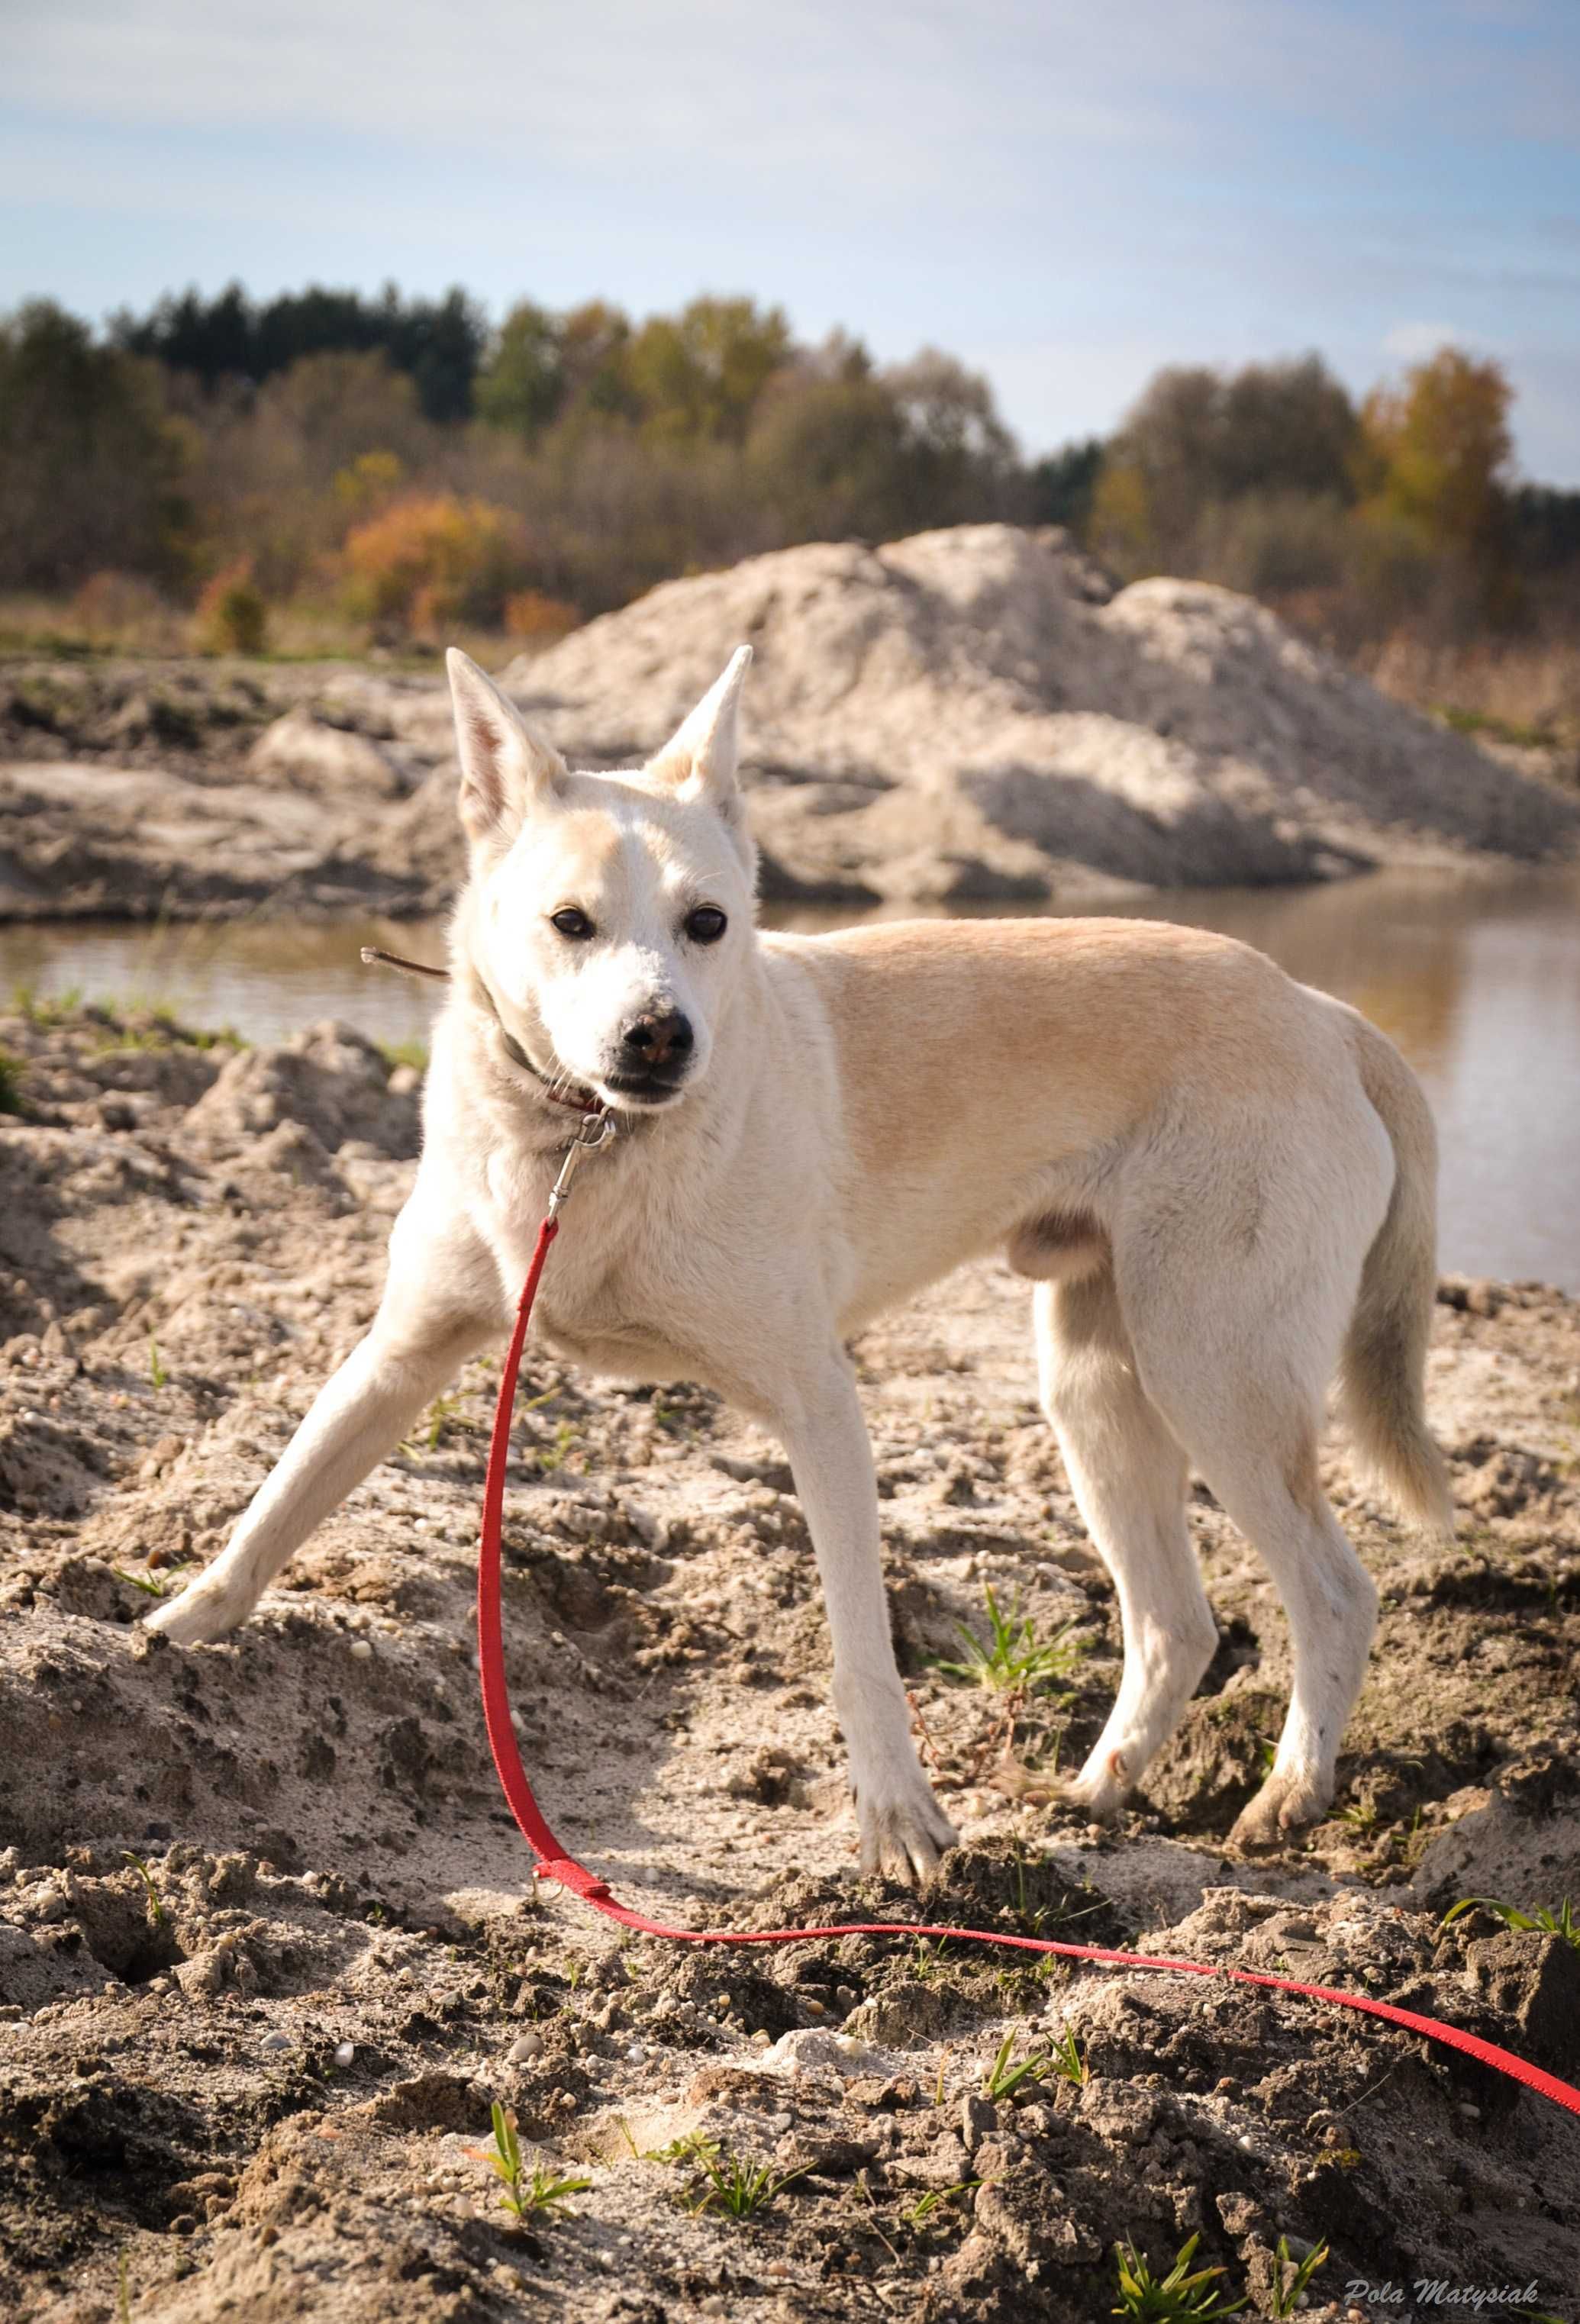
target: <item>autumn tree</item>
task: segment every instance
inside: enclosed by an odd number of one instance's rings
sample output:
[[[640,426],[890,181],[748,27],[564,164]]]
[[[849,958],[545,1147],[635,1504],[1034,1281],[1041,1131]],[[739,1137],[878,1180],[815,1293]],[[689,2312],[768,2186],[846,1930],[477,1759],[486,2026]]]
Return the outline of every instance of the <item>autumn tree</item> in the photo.
[[[508,429],[531,444],[557,416],[567,390],[563,326],[558,318],[536,303],[523,300],[512,309],[496,337],[476,384],[475,403],[478,417],[492,426]]]
[[[100,567],[170,576],[179,567],[185,511],[182,492],[190,441],[167,411],[157,368],[94,340],[87,326],[49,302],[37,301],[0,320],[0,586],[51,589],[73,586]]]
[[[1311,530],[1311,518],[1298,504],[1318,500],[1335,512],[1354,499],[1357,420],[1348,394],[1317,355],[1286,362],[1249,365],[1232,374],[1202,366],[1165,368],[1154,376],[1111,442],[1093,495],[1092,541],[1126,571],[1197,572],[1205,565],[1207,527],[1223,534],[1221,511],[1253,496],[1264,504],[1258,517],[1242,517],[1238,530],[1270,535],[1286,516],[1297,532]]]
[[[622,357],[622,375],[641,409],[643,423],[652,433],[674,439],[743,442],[759,398],[770,379],[791,357],[792,343],[787,320],[779,308],[761,311],[749,298],[693,300],[678,317],[651,317],[632,338]]]
[[[1476,359],[1449,346],[1408,373],[1401,388],[1375,390],[1363,407],[1360,472],[1370,499],[1415,530],[1428,547],[1474,560],[1494,559],[1501,554],[1506,526],[1512,444],[1507,422],[1512,390],[1496,361]]]

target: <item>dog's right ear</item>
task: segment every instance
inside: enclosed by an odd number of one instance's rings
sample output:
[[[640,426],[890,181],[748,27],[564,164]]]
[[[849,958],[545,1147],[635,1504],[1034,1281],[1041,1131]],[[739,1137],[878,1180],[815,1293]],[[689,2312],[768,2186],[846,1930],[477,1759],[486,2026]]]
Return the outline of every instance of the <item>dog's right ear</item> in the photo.
[[[532,803],[550,796],[568,776],[564,761],[553,748],[531,733],[513,706],[466,654],[452,647],[447,656],[461,773],[459,813],[467,835],[475,842],[508,845]]]

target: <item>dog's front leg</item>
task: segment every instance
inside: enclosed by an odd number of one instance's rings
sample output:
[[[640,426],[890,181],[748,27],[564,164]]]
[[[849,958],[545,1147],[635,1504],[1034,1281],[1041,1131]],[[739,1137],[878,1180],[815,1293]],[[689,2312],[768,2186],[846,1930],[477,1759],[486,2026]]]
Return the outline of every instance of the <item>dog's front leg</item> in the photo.
[[[399,1226],[392,1250],[392,1276],[372,1329],[321,1388],[277,1465],[258,1489],[226,1549],[190,1586],[152,1615],[147,1626],[186,1646],[219,1638],[248,1618],[262,1593],[308,1536],[367,1473],[398,1444],[421,1411],[499,1325],[499,1315],[488,1316],[482,1298],[457,1298],[457,1286],[476,1272],[473,1253],[445,1243],[427,1247],[414,1232],[402,1242]]]
[[[896,1665],[882,1573],[878,1500],[870,1443],[850,1370],[840,1354],[780,1419],[780,1427],[813,1545],[828,1614],[834,1656],[833,1700],[849,1756],[864,1871],[882,1869],[904,1879],[926,1876],[956,1836],[933,1795],[912,1744],[910,1711]]]

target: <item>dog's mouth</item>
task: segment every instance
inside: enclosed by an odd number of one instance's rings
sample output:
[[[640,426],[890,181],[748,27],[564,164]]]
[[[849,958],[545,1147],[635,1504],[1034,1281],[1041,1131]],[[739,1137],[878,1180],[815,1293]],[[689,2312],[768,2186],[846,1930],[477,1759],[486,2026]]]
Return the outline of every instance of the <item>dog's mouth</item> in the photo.
[[[601,1077],[600,1086],[616,1104],[642,1109],[657,1110],[677,1102],[684,1093],[688,1081],[684,1070],[677,1074],[660,1067],[642,1074],[610,1073]]]

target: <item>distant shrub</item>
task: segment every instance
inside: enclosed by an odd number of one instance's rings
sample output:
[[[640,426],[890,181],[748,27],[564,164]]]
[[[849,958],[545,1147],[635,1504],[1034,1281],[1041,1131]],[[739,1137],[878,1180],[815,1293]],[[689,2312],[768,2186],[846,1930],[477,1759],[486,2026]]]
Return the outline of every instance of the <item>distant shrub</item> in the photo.
[[[513,583],[520,578],[525,547],[520,524],[508,512],[481,501],[442,493],[403,497],[347,534],[344,549],[346,609],[356,616],[425,636],[463,620],[486,623],[498,622]]]
[[[268,610],[265,599],[253,579],[251,559],[243,558],[217,573],[205,587],[198,602],[193,622],[193,641],[199,651],[210,653],[234,652],[254,654],[263,651],[267,639]]]
[[[406,482],[406,466],[397,455],[387,449],[376,449],[363,453],[333,475],[331,490],[352,521],[387,503]]]
[[[1350,560],[1351,515],[1335,497],[1300,493],[1251,493],[1232,501],[1211,503],[1197,522],[1193,565],[1202,576],[1248,595],[1275,596],[1296,591],[1330,587],[1343,577]]]
[[[528,642],[547,645],[556,642],[578,625],[581,618],[575,604],[533,589],[513,592],[504,604],[504,628],[510,635]]]
[[[115,569],[102,569],[90,575],[75,593],[70,608],[74,625],[94,640],[140,640],[168,626],[171,611],[154,586],[143,576]]]

